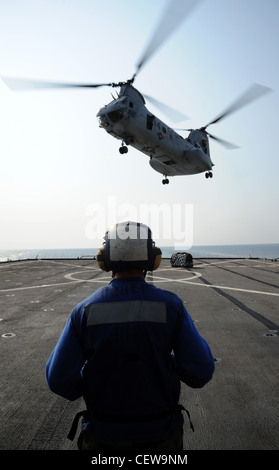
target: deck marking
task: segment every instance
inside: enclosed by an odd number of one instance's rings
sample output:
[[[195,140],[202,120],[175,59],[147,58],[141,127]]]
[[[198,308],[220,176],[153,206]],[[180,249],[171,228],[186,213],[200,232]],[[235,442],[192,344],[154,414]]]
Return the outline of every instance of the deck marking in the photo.
[[[216,285],[206,284],[199,282],[194,282],[193,279],[197,280],[202,277],[202,274],[194,271],[189,271],[189,273],[194,274],[192,277],[186,278],[177,279],[155,275],[155,277],[153,273],[153,283],[169,282],[176,283],[188,284],[199,287],[204,287],[216,289],[236,291],[248,293],[252,294],[256,294],[279,297],[278,293],[240,288],[220,285]],[[89,282],[94,283],[101,283],[108,282],[112,278],[108,275],[103,275],[102,277],[102,272],[95,268],[89,268],[93,271],[97,272],[97,276],[91,279],[87,279],[75,278],[74,276],[81,273],[88,274],[88,270],[85,266],[82,271],[77,271],[69,273],[64,275],[64,278],[68,280],[68,282],[63,282],[57,283],[36,285],[34,286],[17,287],[6,289],[0,289],[0,292],[9,292],[52,287],[58,286],[67,285],[78,283],[85,283]],[[182,272],[179,268],[169,268],[172,270],[177,270],[177,272]],[[161,273],[164,269],[158,271]],[[216,263],[221,264],[222,261]],[[183,270],[183,275],[186,271]]]

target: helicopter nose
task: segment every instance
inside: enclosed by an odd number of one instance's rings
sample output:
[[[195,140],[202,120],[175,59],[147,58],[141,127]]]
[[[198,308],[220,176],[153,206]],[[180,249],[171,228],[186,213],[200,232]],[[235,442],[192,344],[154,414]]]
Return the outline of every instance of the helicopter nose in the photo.
[[[109,124],[109,122],[107,118],[107,114],[104,109],[105,108],[101,108],[97,114],[96,116],[98,119],[100,127],[107,127]]]
[[[104,108],[101,108],[96,115],[97,118],[102,119],[106,116],[105,115]]]
[[[98,117],[104,113],[105,107],[102,107],[98,112],[96,115]]]

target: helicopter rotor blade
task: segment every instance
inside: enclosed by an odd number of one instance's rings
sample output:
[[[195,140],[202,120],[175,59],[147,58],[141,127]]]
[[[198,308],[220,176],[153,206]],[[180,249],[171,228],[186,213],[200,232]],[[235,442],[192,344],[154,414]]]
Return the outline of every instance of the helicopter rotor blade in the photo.
[[[155,52],[169,37],[175,30],[184,19],[193,9],[202,0],[170,0],[167,6],[162,15],[161,19],[158,24],[154,32],[149,41],[145,50],[137,64],[135,73],[133,79],[135,78],[139,71]]]
[[[57,82],[34,80],[6,77],[2,77],[2,79],[7,86],[13,91],[28,90],[42,89],[73,88],[96,88],[104,86],[116,86],[116,84],[110,83],[92,84],[70,83]]]
[[[136,71],[130,80],[125,81],[127,82],[111,83],[87,84],[39,81],[26,79],[19,79],[7,77],[1,77],[8,87],[14,91],[23,90],[48,89],[63,88],[96,88],[104,86],[117,87],[126,84],[133,84],[134,81],[139,71],[155,52],[169,37],[186,17],[202,0],[169,0],[168,4],[155,31],[149,42],[136,67]]]
[[[270,91],[272,91],[271,88],[258,84],[254,84],[247,90],[231,105],[217,117],[205,126],[203,129],[205,129],[209,126],[218,122],[239,109],[245,106],[256,99]]]
[[[194,130],[194,129],[180,128],[174,128],[175,131],[189,131],[190,132]]]
[[[211,138],[219,143],[228,149],[231,150],[239,148],[239,146],[238,146],[220,138],[215,136],[210,133],[206,131],[207,135]]]
[[[215,136],[207,131],[205,128],[201,128],[201,130],[205,132],[208,136],[219,143],[225,147],[230,150],[239,148],[240,147],[236,145],[229,142],[225,140]],[[192,131],[195,129],[188,129],[184,128],[180,129],[176,128],[173,130],[182,131]]]
[[[159,101],[152,97],[145,94],[143,95],[146,99],[160,110],[174,122],[178,122],[183,121],[189,119],[186,115],[167,105]]]

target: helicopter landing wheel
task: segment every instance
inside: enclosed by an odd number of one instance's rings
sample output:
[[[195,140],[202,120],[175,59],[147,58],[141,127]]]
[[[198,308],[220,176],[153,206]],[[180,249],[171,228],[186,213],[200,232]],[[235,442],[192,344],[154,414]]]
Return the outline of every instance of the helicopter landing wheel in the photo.
[[[124,154],[128,153],[128,147],[124,145],[120,147],[119,150],[120,154]]]
[[[169,184],[169,180],[166,176],[162,181],[162,183],[163,185],[168,184]]]
[[[206,173],[205,172],[205,176],[208,180],[208,178],[212,178],[213,177],[213,173],[210,171]]]

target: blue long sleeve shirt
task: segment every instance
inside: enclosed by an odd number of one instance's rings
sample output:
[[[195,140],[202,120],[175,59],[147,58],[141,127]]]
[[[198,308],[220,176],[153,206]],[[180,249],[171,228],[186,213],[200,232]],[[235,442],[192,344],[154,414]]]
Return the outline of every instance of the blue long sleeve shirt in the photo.
[[[58,342],[49,359],[46,368],[47,383],[53,392],[69,400],[74,400],[82,396],[90,413],[90,420],[86,425],[86,430],[98,438],[114,438],[151,437],[165,432],[182,424],[184,419],[180,413],[167,413],[178,404],[180,393],[180,380],[192,388],[202,388],[212,377],[214,370],[214,361],[208,344],[198,332],[191,318],[179,297],[171,292],[157,288],[140,278],[113,279],[108,286],[101,288],[77,305],[72,312]],[[151,419],[142,420],[145,415]]]

